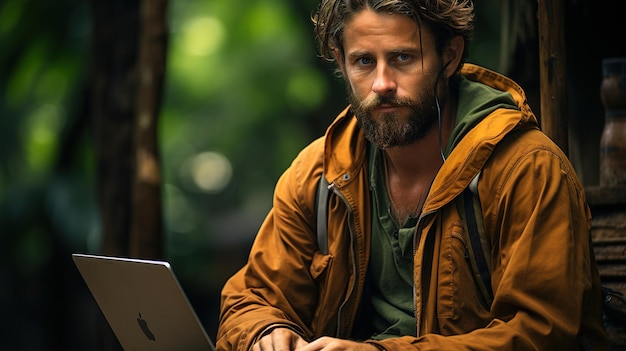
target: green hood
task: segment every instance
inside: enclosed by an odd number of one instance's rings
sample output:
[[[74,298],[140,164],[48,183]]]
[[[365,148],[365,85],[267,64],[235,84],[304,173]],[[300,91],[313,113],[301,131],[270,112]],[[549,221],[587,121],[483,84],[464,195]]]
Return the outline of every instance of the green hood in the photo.
[[[457,109],[457,115],[454,129],[451,133],[448,143],[445,150],[445,156],[449,155],[452,150],[469,130],[482,119],[496,110],[502,108],[519,110],[518,106],[509,92],[497,90],[479,82],[471,81],[461,76],[459,87],[459,99]]]

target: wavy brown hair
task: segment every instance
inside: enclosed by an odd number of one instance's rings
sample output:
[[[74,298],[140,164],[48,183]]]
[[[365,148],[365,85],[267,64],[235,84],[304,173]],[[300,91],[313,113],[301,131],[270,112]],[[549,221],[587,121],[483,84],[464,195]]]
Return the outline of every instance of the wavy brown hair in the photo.
[[[330,62],[335,60],[334,50],[338,49],[343,55],[343,36],[345,24],[356,14],[363,10],[368,9],[381,13],[398,14],[405,15],[413,19],[417,23],[420,33],[423,24],[434,34],[437,53],[441,55],[444,49],[453,37],[460,36],[464,39],[465,46],[459,70],[468,53],[468,48],[473,36],[475,14],[473,0],[322,0],[312,19],[320,56]]]

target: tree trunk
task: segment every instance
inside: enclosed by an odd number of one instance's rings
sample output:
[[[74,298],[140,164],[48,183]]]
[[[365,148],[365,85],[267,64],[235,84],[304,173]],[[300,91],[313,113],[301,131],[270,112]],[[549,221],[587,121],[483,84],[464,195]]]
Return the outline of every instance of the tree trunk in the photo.
[[[101,1],[93,0],[92,5],[93,12],[92,85],[91,108],[94,127],[94,140],[98,181],[98,196],[102,225],[102,253],[108,255],[150,258],[163,258],[163,245],[160,176],[157,135],[157,123],[162,94],[167,46],[166,6],[168,0],[115,0]],[[119,346],[106,322],[101,320],[101,339],[98,343],[100,350],[120,350]]]
[[[135,171],[133,177],[133,197],[132,201],[133,213],[130,231],[130,255],[134,257],[163,258],[162,212],[160,167],[157,137],[158,117],[162,94],[164,78],[166,67],[167,29],[166,18],[167,0],[142,0],[140,14],[140,32],[138,82],[138,95],[137,99],[134,130],[135,142]]]
[[[102,225],[102,250],[105,255],[128,255],[129,230],[132,214],[131,200],[133,172],[134,122],[136,113],[137,87],[136,75],[138,60],[139,0],[119,0],[101,1],[95,0],[91,3],[93,7],[92,90],[92,116],[93,120],[98,191],[98,196]]]
[[[167,0],[147,0],[141,1],[116,0],[106,2],[94,1],[94,27],[92,108],[95,131],[96,159],[99,185],[98,189],[103,229],[103,253],[113,255],[128,255],[139,257],[161,258],[163,254],[160,188],[160,171],[157,136],[157,123],[162,94],[167,46],[167,28],[165,20]]]

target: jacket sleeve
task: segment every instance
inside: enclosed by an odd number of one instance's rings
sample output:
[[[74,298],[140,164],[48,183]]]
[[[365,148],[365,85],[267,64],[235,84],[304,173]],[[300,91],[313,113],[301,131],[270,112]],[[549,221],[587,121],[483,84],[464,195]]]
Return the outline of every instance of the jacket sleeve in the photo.
[[[311,335],[306,326],[310,325],[317,297],[316,284],[310,272],[311,263],[317,248],[314,231],[315,227],[313,209],[318,178],[321,173],[321,142],[317,142],[303,150],[277,182],[272,208],[258,232],[251,249],[247,264],[227,281],[222,291],[220,318],[216,346],[218,350],[249,350],[260,334],[274,325],[280,325],[291,328],[307,339]]]
[[[486,228],[492,237],[492,283],[494,299],[491,309],[492,321],[484,327],[465,334],[449,336],[430,334],[417,338],[406,337],[386,340],[379,344],[388,350],[407,349],[408,344],[421,351],[430,350],[580,350],[578,335],[582,328],[594,350],[608,350],[601,325],[601,305],[599,277],[590,246],[590,231],[591,219],[582,188],[566,156],[538,132],[531,132],[532,136],[501,145],[485,167],[479,188],[487,196],[481,197]]]

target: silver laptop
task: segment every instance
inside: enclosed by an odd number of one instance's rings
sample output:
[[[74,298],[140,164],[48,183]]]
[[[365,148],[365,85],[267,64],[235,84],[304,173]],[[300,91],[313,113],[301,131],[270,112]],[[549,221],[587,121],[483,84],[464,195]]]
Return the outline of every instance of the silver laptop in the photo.
[[[214,346],[189,302],[177,279],[169,263],[164,261],[146,260],[82,254],[72,254],[74,262],[123,349],[127,351],[132,350],[196,350],[211,351],[215,350]]]

